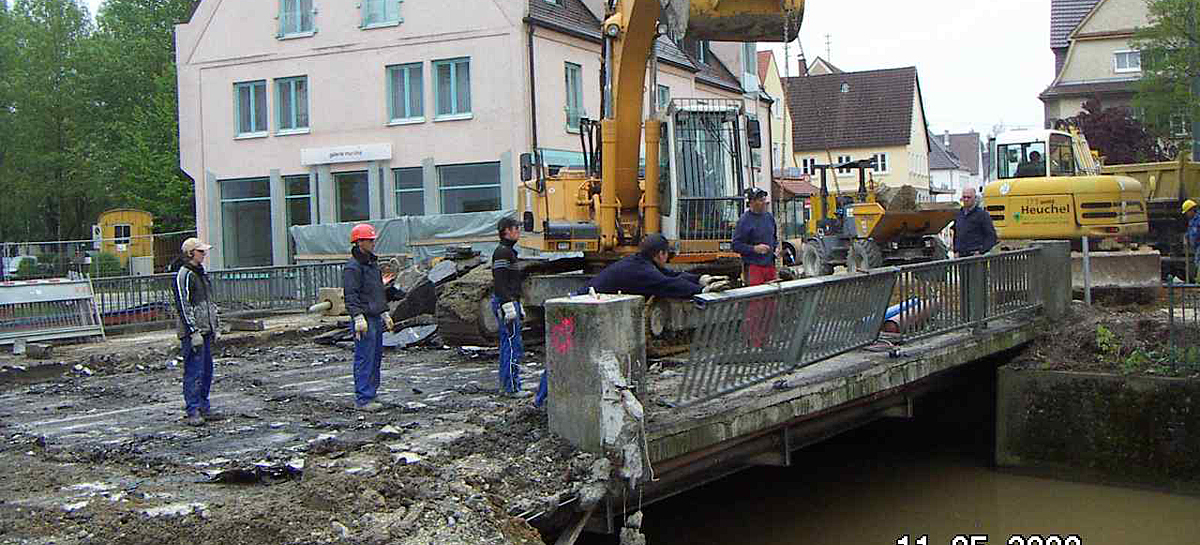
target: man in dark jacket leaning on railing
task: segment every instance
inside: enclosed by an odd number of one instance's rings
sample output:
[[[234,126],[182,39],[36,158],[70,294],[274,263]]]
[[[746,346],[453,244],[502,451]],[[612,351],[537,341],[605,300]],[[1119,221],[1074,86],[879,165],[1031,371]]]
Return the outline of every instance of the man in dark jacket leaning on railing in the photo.
[[[962,206],[956,215],[953,231],[954,235],[954,250],[957,258],[988,253],[997,243],[997,236],[990,216],[978,203],[975,187],[964,187],[962,194]]]

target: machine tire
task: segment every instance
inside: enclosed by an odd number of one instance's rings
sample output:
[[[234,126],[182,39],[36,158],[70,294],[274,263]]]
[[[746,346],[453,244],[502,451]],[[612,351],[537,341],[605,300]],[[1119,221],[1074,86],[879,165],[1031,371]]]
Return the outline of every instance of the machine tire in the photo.
[[[799,256],[798,256],[795,248],[791,243],[786,242],[782,243],[781,260],[784,267],[792,267],[797,265]]]
[[[874,269],[883,266],[884,260],[882,250],[877,243],[869,239],[853,241],[854,256],[856,268],[860,271]]]
[[[804,272],[806,277],[812,277],[823,276],[833,274],[833,266],[830,262],[828,253],[823,243],[816,239],[806,241],[801,250],[801,259]]]

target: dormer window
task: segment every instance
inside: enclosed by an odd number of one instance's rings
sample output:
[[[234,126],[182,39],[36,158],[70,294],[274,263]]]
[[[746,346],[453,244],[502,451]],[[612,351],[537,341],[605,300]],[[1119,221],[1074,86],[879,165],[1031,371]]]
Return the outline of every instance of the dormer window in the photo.
[[[844,82],[841,84],[840,91],[842,93],[848,93],[850,90],[850,86],[848,82]]]

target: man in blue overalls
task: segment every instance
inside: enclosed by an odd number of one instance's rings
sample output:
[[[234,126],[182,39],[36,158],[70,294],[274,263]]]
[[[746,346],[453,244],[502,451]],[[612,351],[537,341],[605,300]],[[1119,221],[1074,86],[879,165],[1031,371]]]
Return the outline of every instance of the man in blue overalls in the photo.
[[[514,218],[504,217],[498,223],[497,228],[500,241],[492,256],[493,292],[491,307],[497,319],[500,349],[499,360],[499,393],[513,397],[528,397],[530,393],[521,389],[519,364],[523,356],[523,344],[521,332],[524,315],[520,302],[523,276],[515,246],[520,234],[520,224]],[[544,372],[534,404],[540,407],[545,398],[547,377]]]

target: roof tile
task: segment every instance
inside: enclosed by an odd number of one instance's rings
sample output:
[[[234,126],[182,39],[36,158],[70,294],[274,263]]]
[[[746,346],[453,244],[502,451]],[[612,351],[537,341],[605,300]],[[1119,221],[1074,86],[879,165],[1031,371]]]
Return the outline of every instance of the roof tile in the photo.
[[[1069,43],[1068,37],[1078,26],[1087,15],[1101,0],[1051,0],[1050,27],[1050,45],[1051,49],[1067,47]]]
[[[795,151],[906,145],[910,143],[912,132],[914,97],[917,85],[916,67],[901,68],[788,78],[786,86],[788,107],[793,113],[793,143]],[[848,84],[848,92],[841,92],[842,83]]]

